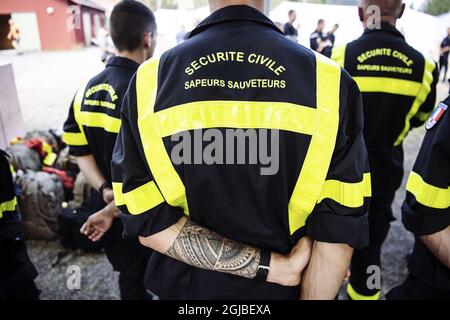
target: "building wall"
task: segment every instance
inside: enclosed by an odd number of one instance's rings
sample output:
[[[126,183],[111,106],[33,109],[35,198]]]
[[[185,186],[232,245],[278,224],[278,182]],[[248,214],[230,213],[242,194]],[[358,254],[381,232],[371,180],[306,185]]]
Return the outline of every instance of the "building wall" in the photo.
[[[20,12],[35,12],[37,16],[40,38],[41,48],[44,50],[69,50],[79,45],[83,45],[85,41],[84,36],[83,25],[80,19],[76,17],[72,18],[69,6],[74,4],[68,0],[0,0],[0,14],[8,14]],[[104,18],[104,14],[102,11],[85,7],[81,7],[81,13],[88,12],[92,15],[96,13],[100,14]],[[46,12],[48,7],[52,7],[54,11],[51,15]],[[93,16],[91,16],[91,26],[94,26]],[[77,27],[72,28],[73,24]]]

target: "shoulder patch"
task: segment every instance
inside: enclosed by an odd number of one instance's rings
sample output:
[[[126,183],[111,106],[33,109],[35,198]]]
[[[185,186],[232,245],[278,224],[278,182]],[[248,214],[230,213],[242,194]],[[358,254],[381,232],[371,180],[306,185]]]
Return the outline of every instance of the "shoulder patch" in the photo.
[[[426,123],[426,129],[429,130],[433,128],[440,120],[443,116],[448,107],[445,103],[441,102],[432,114]]]

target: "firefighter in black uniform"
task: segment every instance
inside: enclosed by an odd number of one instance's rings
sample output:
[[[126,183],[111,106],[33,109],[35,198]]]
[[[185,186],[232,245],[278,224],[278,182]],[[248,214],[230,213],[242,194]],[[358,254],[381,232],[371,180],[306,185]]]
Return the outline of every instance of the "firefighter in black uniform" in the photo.
[[[130,81],[140,64],[153,55],[156,37],[156,23],[153,13],[144,5],[136,1],[124,0],[117,4],[112,11],[110,21],[110,27],[112,39],[118,51],[117,56],[111,58],[102,72],[90,80],[78,90],[70,109],[68,118],[64,126],[64,140],[70,147],[70,153],[76,156],[81,170],[95,190],[91,198],[91,204],[98,212],[90,217],[81,231],[94,241],[101,240],[107,257],[114,269],[119,272],[119,286],[122,299],[143,299],[148,296],[143,285],[143,273],[146,267],[151,251],[140,246],[137,238],[122,239],[123,226],[120,219],[113,219],[119,212],[114,202],[112,190],[111,168],[110,164],[113,150],[121,124],[120,115],[121,104]]]
[[[325,20],[323,19],[319,19],[317,24],[317,28],[314,31],[310,36],[310,48],[315,51],[321,53],[322,53],[326,46],[325,44],[326,40],[326,36],[323,31],[325,27]]]
[[[444,84],[447,78],[448,67],[448,63],[450,52],[450,28],[448,28],[448,33],[447,37],[442,40],[440,47],[440,52],[439,67],[441,72],[444,71],[444,72],[443,80]]]
[[[262,12],[264,2],[260,0],[243,0],[237,5],[226,6],[226,1],[210,0],[212,13],[191,32],[187,41],[163,54],[160,59],[151,59],[140,67],[132,81],[122,107],[122,125],[112,160],[114,193],[125,227],[124,234],[132,237],[139,236],[142,244],[154,249],[146,274],[146,287],[162,299],[298,299],[300,295],[304,299],[334,299],[348,269],[353,248],[365,247],[368,242],[367,206],[370,195],[370,177],[362,127],[363,120],[361,98],[355,82],[331,60],[285,38],[283,34]],[[269,160],[256,154],[265,154],[266,147],[271,150]],[[300,290],[300,274],[309,260],[309,265],[303,273]]]
[[[39,292],[33,280],[39,275],[29,258],[24,237],[21,228],[19,215],[16,209],[17,201],[11,167],[8,161],[7,155],[4,151],[0,150],[0,247],[0,300],[39,300]]]
[[[427,122],[427,133],[423,142],[421,150],[407,184],[407,195],[402,209],[403,215],[403,222],[406,228],[415,235],[415,245],[413,251],[408,258],[409,276],[402,285],[390,291],[387,296],[388,299],[399,299],[403,300],[420,299],[445,299],[450,300],[450,138],[450,95],[444,102],[440,103],[438,107]]]
[[[358,39],[343,47],[336,47],[333,51],[333,59],[338,62],[350,73],[362,92],[364,109],[364,134],[367,146],[372,177],[372,197],[369,213],[370,237],[370,246],[362,250],[356,250],[352,259],[351,276],[347,289],[350,299],[378,299],[381,291],[366,282],[372,273],[367,270],[369,266],[380,266],[381,247],[388,233],[393,216],[391,207],[396,191],[400,186],[403,178],[403,153],[402,142],[411,129],[422,125],[427,119],[434,107],[436,96],[436,86],[438,79],[437,67],[434,61],[426,57],[407,44],[403,36],[395,27],[396,21],[403,15],[404,7],[401,0],[362,0],[360,10],[360,18],[366,28],[363,35]],[[367,12],[369,5],[378,5],[381,9],[381,23],[380,28],[366,24],[372,20]]]

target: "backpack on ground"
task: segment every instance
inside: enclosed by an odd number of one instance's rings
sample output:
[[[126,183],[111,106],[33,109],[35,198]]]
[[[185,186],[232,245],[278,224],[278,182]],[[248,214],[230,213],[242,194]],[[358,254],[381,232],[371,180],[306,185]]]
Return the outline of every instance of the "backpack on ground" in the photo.
[[[57,217],[62,209],[61,205],[64,200],[64,191],[61,181],[56,175],[43,172],[35,172],[31,171],[23,172],[22,171],[17,173],[16,183],[22,188],[21,197],[19,197],[19,205],[22,215],[22,221],[25,235],[27,239],[42,239],[49,240],[54,239],[57,235]]]

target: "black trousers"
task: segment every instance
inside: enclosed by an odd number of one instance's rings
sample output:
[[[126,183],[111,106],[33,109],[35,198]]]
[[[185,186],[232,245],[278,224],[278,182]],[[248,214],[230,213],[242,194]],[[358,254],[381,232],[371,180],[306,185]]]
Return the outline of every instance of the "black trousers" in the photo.
[[[441,56],[439,61],[439,65],[440,71],[444,70],[444,74],[443,81],[445,82],[448,70],[448,56],[442,57],[444,56]]]
[[[406,280],[401,285],[390,290],[390,291],[386,296],[386,300],[450,300],[450,287],[448,291],[444,291],[441,289],[435,288],[421,282],[421,281],[410,274]]]
[[[40,292],[36,286],[34,280],[38,274],[28,255],[25,240],[21,228],[20,222],[11,220],[9,221],[2,221],[3,217],[0,221],[0,300],[38,300]]]
[[[109,232],[114,236],[103,243],[103,248],[108,260],[115,271],[119,272],[119,283],[120,295],[122,300],[146,300],[150,299],[144,286],[144,277],[148,262],[152,252],[150,249],[146,248],[139,243],[137,239],[133,240],[125,239],[121,238],[123,227],[119,219],[116,219],[112,228]]]
[[[368,268],[371,266],[378,266],[381,270],[381,252],[382,246],[387,237],[390,227],[390,223],[394,220],[391,206],[395,193],[381,198],[374,198],[371,203],[369,210],[369,246],[363,249],[355,250],[351,262],[351,270],[350,285],[357,294],[366,298],[372,297],[374,300],[376,295],[380,292],[379,288],[372,288],[368,286],[368,280],[373,274],[373,272],[368,272]],[[350,294],[348,298],[352,298]]]
[[[141,245],[137,239],[125,239],[122,237],[123,227],[121,220],[117,218],[114,221],[111,229],[106,232],[100,242],[109,262],[112,266],[114,271],[119,272],[119,283],[120,295],[122,300],[146,300],[150,299],[144,286],[144,277],[148,262],[153,251]],[[95,210],[102,210],[106,205],[98,194],[94,191],[91,196],[90,203]]]

